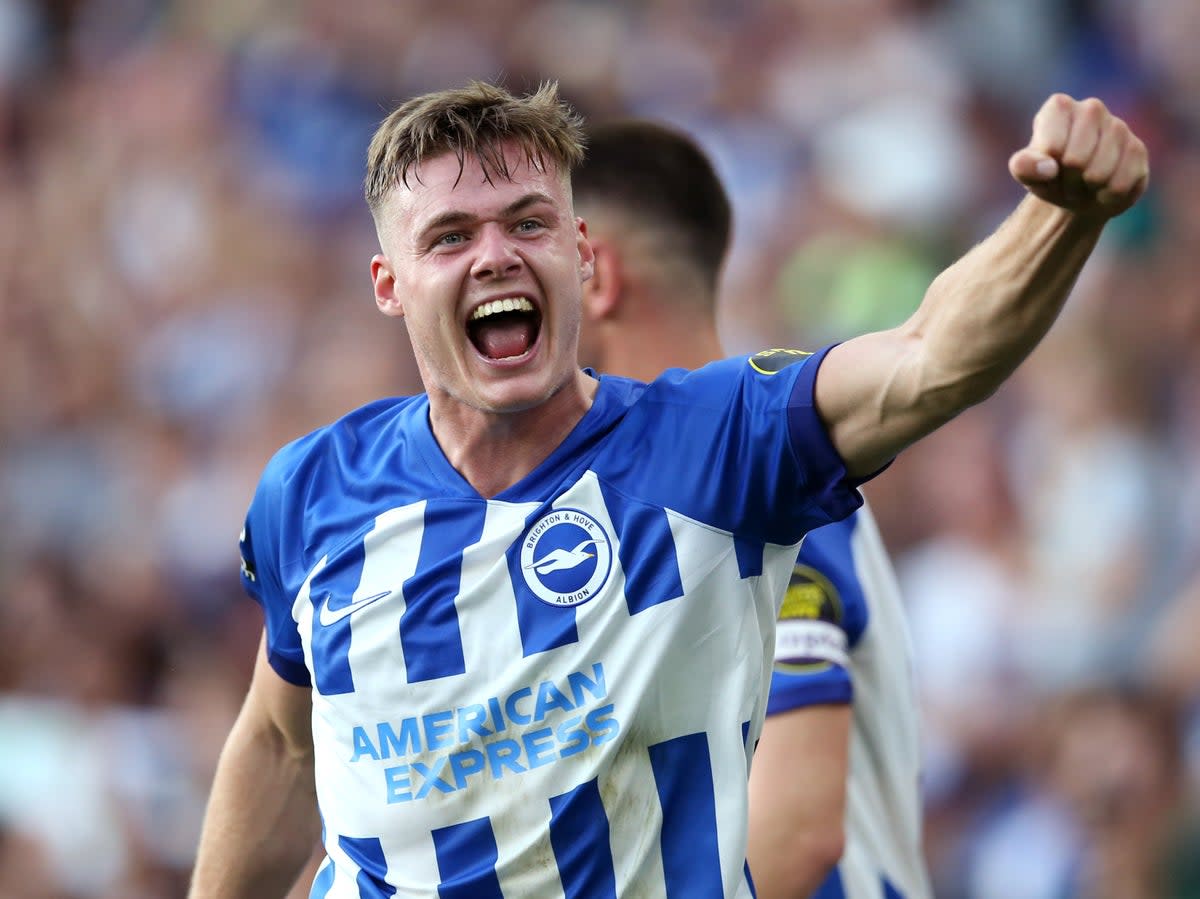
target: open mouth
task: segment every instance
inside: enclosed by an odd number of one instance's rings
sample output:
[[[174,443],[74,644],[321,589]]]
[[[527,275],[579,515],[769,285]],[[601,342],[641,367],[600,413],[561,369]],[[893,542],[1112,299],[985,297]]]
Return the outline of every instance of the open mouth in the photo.
[[[522,296],[516,296],[484,302],[473,311],[467,323],[467,334],[477,351],[486,358],[497,361],[519,357],[529,352],[536,342],[541,327],[541,315],[530,300]]]

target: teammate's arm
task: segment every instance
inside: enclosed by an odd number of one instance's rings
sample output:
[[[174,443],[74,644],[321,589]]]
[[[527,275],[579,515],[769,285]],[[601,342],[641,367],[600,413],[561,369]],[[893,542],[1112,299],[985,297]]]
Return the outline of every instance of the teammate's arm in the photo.
[[[750,781],[750,821],[748,859],[758,899],[808,899],[840,859],[845,841],[844,822],[851,710],[850,705],[817,705],[797,708],[767,717],[754,757]]]
[[[816,380],[816,402],[850,474],[864,476],[877,470],[903,448],[994,392],[1036,345],[1054,321],[1108,220],[1131,206],[1145,190],[1149,172],[1146,146],[1098,100],[1076,101],[1060,93],[1047,100],[1035,118],[1030,144],[1009,159],[1010,174],[1030,192],[1004,224],[934,280],[914,315],[898,328],[849,340],[828,353]]]
[[[311,689],[295,686],[282,679],[268,664],[264,636],[247,697],[221,753],[205,817],[189,897],[193,899],[267,899],[286,895],[319,838],[320,825],[316,808],[311,731]]]

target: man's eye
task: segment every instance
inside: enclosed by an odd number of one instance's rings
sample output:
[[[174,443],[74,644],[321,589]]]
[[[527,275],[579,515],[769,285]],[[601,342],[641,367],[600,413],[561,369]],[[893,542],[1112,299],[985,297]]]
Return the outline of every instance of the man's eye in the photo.
[[[517,224],[517,231],[523,233],[530,233],[538,230],[543,226],[539,219],[526,219]]]
[[[442,246],[454,246],[466,240],[463,234],[456,232],[451,232],[441,236],[435,241],[435,245]]]

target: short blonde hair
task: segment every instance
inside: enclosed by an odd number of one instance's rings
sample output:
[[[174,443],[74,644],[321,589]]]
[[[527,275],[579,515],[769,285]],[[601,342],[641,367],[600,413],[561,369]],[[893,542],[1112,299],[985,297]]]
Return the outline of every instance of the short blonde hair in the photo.
[[[408,100],[392,111],[377,129],[368,148],[365,197],[373,215],[377,215],[389,191],[401,182],[407,186],[409,173],[423,161],[446,152],[455,153],[462,168],[468,155],[478,159],[489,182],[493,177],[512,178],[501,145],[513,140],[524,150],[527,161],[541,168],[552,162],[568,175],[583,161],[585,144],[582,118],[558,96],[557,82],[544,82],[536,92],[519,98],[497,85],[473,80],[464,87],[431,93]]]

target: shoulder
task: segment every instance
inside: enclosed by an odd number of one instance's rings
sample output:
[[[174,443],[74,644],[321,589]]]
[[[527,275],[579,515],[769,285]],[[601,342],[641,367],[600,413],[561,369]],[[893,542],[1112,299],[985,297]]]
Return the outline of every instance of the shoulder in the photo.
[[[394,433],[400,440],[412,424],[420,420],[427,405],[427,398],[423,395],[381,399],[358,408],[336,420],[291,441],[276,451],[264,468],[261,485],[285,487],[315,470],[332,465],[340,467],[353,466],[376,448],[392,445],[384,439]]]
[[[630,404],[637,402],[656,404],[686,403],[690,406],[707,403],[716,406],[730,403],[744,393],[771,393],[789,390],[806,367],[816,368],[824,354],[792,349],[769,349],[751,354],[746,353],[717,360],[694,370],[679,368],[668,369],[652,381],[646,383],[605,375],[605,380],[614,382]]]

